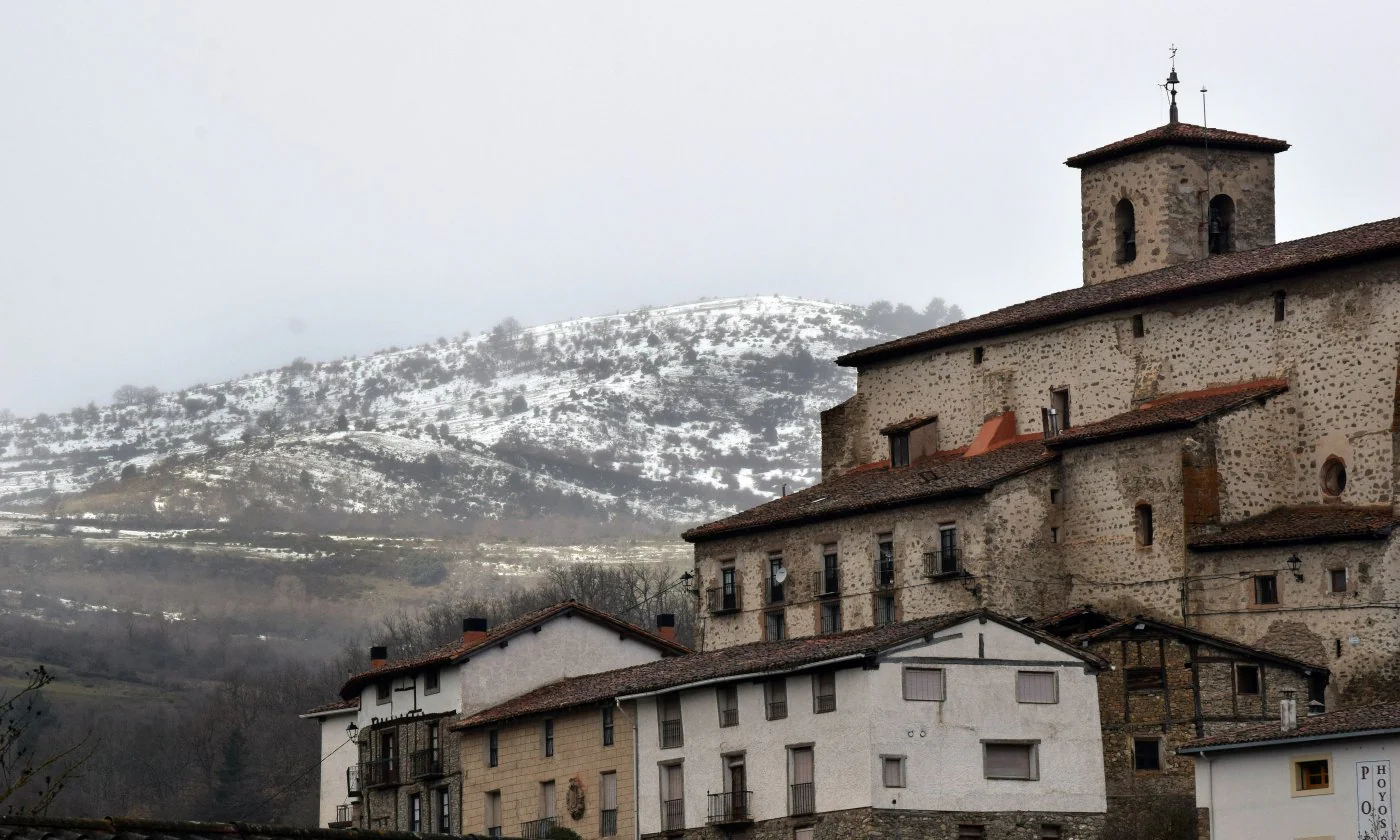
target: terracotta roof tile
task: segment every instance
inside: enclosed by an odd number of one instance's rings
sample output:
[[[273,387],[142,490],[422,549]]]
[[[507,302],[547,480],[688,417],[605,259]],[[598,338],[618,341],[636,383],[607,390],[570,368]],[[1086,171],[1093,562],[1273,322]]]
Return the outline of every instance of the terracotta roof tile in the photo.
[[[1400,217],[1247,251],[1226,254],[1101,283],[1069,289],[930,330],[845,354],[836,360],[837,365],[860,366],[952,344],[1044,326],[1084,317],[1266,280],[1343,261],[1367,259],[1400,252]]]
[[[1221,532],[1194,537],[1188,540],[1189,547],[1198,551],[1345,540],[1386,539],[1400,520],[1391,506],[1356,506],[1321,505],[1309,506],[1281,507],[1259,516],[1224,526]]]
[[[1181,746],[1177,753],[1186,753],[1212,748],[1246,747],[1270,742],[1289,741],[1329,736],[1352,737],[1366,733],[1400,730],[1400,702],[1389,702],[1341,710],[1313,716],[1300,716],[1297,728],[1287,732],[1282,731],[1279,722],[1264,724],[1191,741]],[[1306,700],[1299,698],[1299,706],[1305,705]]]
[[[1208,417],[1283,393],[1288,389],[1287,381],[1280,379],[1267,379],[1179,394],[1149,402],[1133,410],[1093,423],[1073,427],[1045,441],[1047,446],[1059,448],[1164,430],[1189,427]]]
[[[1328,667],[1312,664],[1225,637],[1209,633],[1173,622],[1139,616],[1118,620],[1113,623],[1072,637],[1072,643],[1084,645],[1103,641],[1125,635],[1132,636],[1140,626],[1145,630],[1192,640],[1230,651],[1236,654],[1255,658],[1300,671],[1309,672],[1329,673]]]
[[[979,616],[1025,632],[1062,651],[1085,660],[1096,667],[1106,667],[1106,661],[1091,652],[1077,648],[1057,638],[993,613],[973,610],[942,615],[873,628],[864,628],[834,635],[799,638],[775,642],[756,642],[683,657],[671,658],[622,669],[560,680],[479,712],[451,725],[455,729],[464,729],[530,715],[595,704],[630,695],[660,691],[702,681],[749,676],[769,672],[793,670],[841,658],[871,653],[929,634]]]
[[[342,698],[350,699],[365,686],[383,678],[396,676],[429,666],[450,664],[473,651],[494,645],[557,615],[571,611],[616,627],[620,631],[647,642],[670,654],[685,654],[690,652],[688,648],[616,617],[575,600],[568,600],[528,613],[492,629],[484,639],[472,642],[458,640],[405,659],[391,661],[380,667],[359,673],[349,678],[340,691]]]
[[[1180,146],[1203,147],[1208,144],[1211,148],[1261,151],[1275,153],[1286,151],[1291,146],[1287,142],[1249,134],[1205,127],[1186,123],[1169,123],[1150,130],[1072,157],[1065,161],[1067,166],[1078,168],[1147,149],[1175,145]]]
[[[901,422],[889,425],[880,430],[880,434],[885,435],[890,435],[913,430],[937,421],[938,414],[924,416],[912,417]]]

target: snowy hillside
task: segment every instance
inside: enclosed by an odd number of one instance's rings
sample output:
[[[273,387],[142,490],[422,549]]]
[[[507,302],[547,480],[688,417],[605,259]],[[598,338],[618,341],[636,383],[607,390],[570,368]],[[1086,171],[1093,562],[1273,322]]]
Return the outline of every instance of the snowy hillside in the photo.
[[[927,326],[947,319],[938,300],[917,324],[892,321],[890,309],[775,297],[707,301],[527,328],[506,321],[487,334],[319,364],[299,360],[283,368],[232,381],[161,394],[152,389],[122,388],[113,405],[24,419],[0,418],[0,502],[9,507],[42,505],[62,495],[59,511],[123,514],[173,522],[287,516],[421,518],[450,523],[481,518],[553,516],[677,523],[709,518],[817,480],[819,464],[818,412],[850,396],[854,379],[829,361],[843,352],[889,338],[892,326]]]

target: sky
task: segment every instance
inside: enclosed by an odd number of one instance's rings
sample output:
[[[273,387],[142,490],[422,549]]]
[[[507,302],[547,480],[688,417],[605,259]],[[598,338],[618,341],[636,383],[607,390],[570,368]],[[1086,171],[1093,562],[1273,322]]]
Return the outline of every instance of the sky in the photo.
[[[27,414],[104,401],[124,382],[173,389],[281,365],[300,355],[318,361],[484,330],[509,315],[529,324],[711,297],[780,294],[863,303],[881,298],[920,306],[938,295],[974,314],[1080,284],[1078,176],[1063,159],[1165,122],[1168,48],[1177,45],[1183,121],[1201,122],[1200,86],[1208,87],[1209,125],[1289,140],[1295,146],[1277,161],[1280,241],[1400,215],[1395,33],[1400,14],[1384,3],[835,2],[818,0],[367,3],[350,0],[118,3],[17,0],[0,7],[0,408]]]

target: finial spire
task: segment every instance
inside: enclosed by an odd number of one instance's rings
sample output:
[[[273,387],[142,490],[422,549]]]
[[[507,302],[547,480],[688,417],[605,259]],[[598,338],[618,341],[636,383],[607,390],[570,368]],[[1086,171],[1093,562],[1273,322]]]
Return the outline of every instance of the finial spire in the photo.
[[[1171,65],[1170,73],[1162,87],[1167,90],[1170,96],[1169,122],[1176,125],[1179,121],[1178,107],[1176,100],[1176,85],[1180,82],[1175,67],[1175,57],[1177,50],[1174,44],[1170,47]]]

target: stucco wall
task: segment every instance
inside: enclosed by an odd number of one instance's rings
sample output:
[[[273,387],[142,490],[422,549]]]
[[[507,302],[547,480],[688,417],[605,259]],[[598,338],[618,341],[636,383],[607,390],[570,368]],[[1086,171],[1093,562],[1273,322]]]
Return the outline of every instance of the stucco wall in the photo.
[[[836,672],[837,711],[814,714],[811,675],[804,673],[787,677],[788,718],[765,720],[762,684],[738,680],[739,725],[720,728],[715,688],[700,687],[681,694],[684,746],[660,750],[656,700],[648,697],[638,702],[639,822],[643,834],[660,830],[660,763],[684,761],[686,826],[704,825],[707,794],[723,791],[722,755],[744,751],[754,819],[762,821],[787,815],[788,746],[813,745],[817,811],[880,807],[942,811],[1028,811],[1103,812],[1104,791],[1096,680],[1081,661],[1000,624],[971,621],[939,633],[931,645],[920,640],[881,655],[878,669],[864,671],[858,661]],[[981,739],[1040,739],[1040,781],[990,780],[983,778]],[[902,666],[927,662],[931,656],[945,669],[947,699],[942,702],[912,702],[902,698]],[[1058,674],[1059,704],[1022,704],[1015,701],[1015,673],[1018,667],[1044,667]],[[883,788],[878,763],[882,755],[904,755],[907,788]]]
[[[320,771],[318,826],[325,827],[336,818],[336,806],[350,804],[347,783],[347,770],[358,762],[358,751],[346,729],[347,724],[356,719],[352,709],[340,713],[324,715],[319,719]]]

